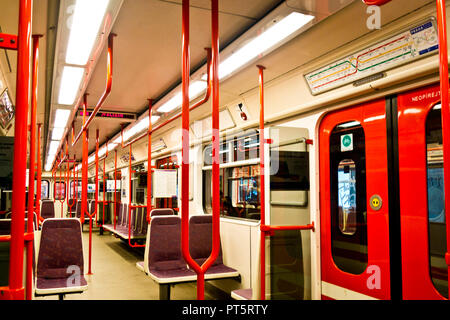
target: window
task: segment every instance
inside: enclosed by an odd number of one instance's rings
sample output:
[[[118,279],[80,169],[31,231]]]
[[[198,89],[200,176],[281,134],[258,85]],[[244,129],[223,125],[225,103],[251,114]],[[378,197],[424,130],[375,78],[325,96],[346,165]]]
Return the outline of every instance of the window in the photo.
[[[338,187],[339,227],[342,234],[353,235],[356,233],[356,166],[353,160],[345,159],[340,162],[338,168]]]
[[[220,205],[221,216],[233,217],[256,220],[260,220],[260,190],[259,186],[260,182],[259,165],[252,165],[230,168],[226,168],[220,169],[220,194],[221,196]],[[211,215],[212,211],[212,170],[205,170],[203,174],[204,195],[203,200],[204,210]]]
[[[367,237],[366,180],[365,137],[363,128],[359,122],[354,121],[341,124],[335,127],[330,136],[330,181],[331,243],[333,260],[340,270],[354,274],[360,274],[364,272],[367,266],[368,259],[367,250]]]
[[[259,158],[259,135],[258,131],[254,130],[250,130],[249,133],[243,136],[231,138],[224,142],[221,141],[219,155],[220,153],[220,164],[230,163],[238,161],[242,161]],[[212,166],[212,145],[208,145],[204,150],[204,166]]]
[[[427,118],[426,125],[427,159],[427,184],[428,208],[429,248],[430,270],[432,282],[440,294],[448,298],[448,268],[445,261],[446,245],[446,228],[444,198],[443,163],[442,129],[441,120],[441,105],[436,105],[430,112]]]
[[[81,196],[82,186],[81,181],[75,182],[76,181],[71,181],[70,184],[70,189],[69,191],[70,199],[74,199],[76,198],[81,200]]]
[[[54,185],[54,199],[57,200],[64,200],[66,197],[66,186],[65,182],[55,182]]]
[[[50,195],[49,194],[49,181],[47,180],[42,180],[41,183],[41,199],[49,199]]]
[[[143,163],[137,165],[132,168],[132,198],[131,203],[135,203],[139,205],[144,205],[146,202],[147,179],[147,173]]]

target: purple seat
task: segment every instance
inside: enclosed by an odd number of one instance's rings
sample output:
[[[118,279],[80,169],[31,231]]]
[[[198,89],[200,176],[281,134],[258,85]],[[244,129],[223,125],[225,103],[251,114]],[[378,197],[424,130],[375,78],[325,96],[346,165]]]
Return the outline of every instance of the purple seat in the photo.
[[[148,274],[148,264],[149,242],[150,242],[149,237],[147,215],[147,208],[139,208],[136,218],[136,231],[139,236],[146,236],[146,244],[144,256],[144,261],[139,262],[138,261],[136,265],[139,270],[143,271]],[[155,209],[151,210],[150,214],[150,218],[158,216],[174,215],[173,209],[169,208],[161,208],[159,209]]]
[[[55,216],[54,202],[51,200],[43,200],[41,204],[41,212],[40,214],[43,219],[54,218]]]
[[[190,217],[189,228],[189,247],[192,258],[201,266],[211,254],[212,250],[212,215],[199,215]],[[205,279],[228,278],[239,277],[238,271],[223,264],[222,251],[220,247],[218,256],[217,258],[210,267],[205,274]]]
[[[117,203],[115,206],[113,204],[112,209],[113,213],[114,211],[114,207],[115,207],[116,211],[115,213],[116,221],[116,228],[121,224],[122,214],[122,205],[121,203]],[[111,223],[109,224],[105,224],[103,225],[103,229],[114,233],[115,232],[114,223],[114,213],[113,214],[111,217]]]
[[[36,274],[36,296],[55,295],[59,295],[61,299],[64,294],[75,293],[81,293],[87,289],[87,283],[84,277],[84,264],[80,221],[75,218],[71,219],[49,219],[44,222],[42,227],[40,244],[37,263]]]
[[[81,200],[78,200],[76,204],[76,210],[75,208],[76,216],[74,217],[78,218],[81,218]]]
[[[241,289],[233,290],[231,293],[231,297],[235,299],[236,300],[252,300],[253,292],[251,288],[249,289]]]
[[[170,299],[170,285],[178,283],[187,282],[196,280],[196,273],[188,269],[181,252],[181,219],[177,216],[157,216],[151,219],[150,230],[149,251],[148,256],[149,276],[160,285],[160,299]]]
[[[0,236],[9,235],[11,234],[11,219],[0,219]],[[27,230],[27,218],[25,218],[24,231],[25,233]]]

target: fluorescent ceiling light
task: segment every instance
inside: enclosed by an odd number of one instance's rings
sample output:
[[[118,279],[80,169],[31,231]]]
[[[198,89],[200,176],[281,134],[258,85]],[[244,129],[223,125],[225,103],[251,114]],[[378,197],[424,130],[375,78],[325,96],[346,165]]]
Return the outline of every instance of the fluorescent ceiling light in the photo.
[[[314,16],[304,14],[297,12],[293,12],[265,31],[236,51],[219,65],[219,78],[222,79],[243,66],[266,51],[270,49],[288,37],[313,20]],[[202,79],[207,80],[207,75],[204,75]]]
[[[112,151],[117,147],[118,143],[108,143],[108,152],[111,152]]]
[[[110,0],[77,0],[75,5],[73,17],[66,54],[66,63],[78,65],[86,65],[91,55],[92,50],[98,35],[100,27],[105,15]]]
[[[163,113],[169,112],[177,108],[182,105],[182,92],[179,92],[172,98],[161,106],[157,111]],[[189,96],[190,100],[194,99],[204,91],[207,87],[207,83],[203,81],[195,81],[190,85],[189,90]]]
[[[53,128],[52,131],[52,138],[50,139],[55,140],[61,140],[63,136],[65,129],[66,128]]]
[[[73,105],[82,79],[84,74],[84,69],[76,67],[65,66],[63,70],[61,79],[59,95],[58,99],[58,103],[62,105]]]
[[[100,148],[98,152],[98,156],[101,157],[106,154],[106,147],[104,146],[105,147]]]
[[[54,126],[56,128],[65,128],[71,112],[71,110],[67,109],[57,109],[55,113]],[[54,139],[52,140],[57,140],[55,139]]]
[[[143,118],[136,123],[135,123],[133,127],[124,132],[123,137],[123,141],[125,142],[135,135],[143,131],[148,129],[149,125],[148,116]],[[154,124],[160,117],[158,116],[152,116],[152,124]]]
[[[56,154],[58,147],[60,143],[60,141],[52,141],[51,140],[49,149],[48,154],[50,156],[54,156]]]

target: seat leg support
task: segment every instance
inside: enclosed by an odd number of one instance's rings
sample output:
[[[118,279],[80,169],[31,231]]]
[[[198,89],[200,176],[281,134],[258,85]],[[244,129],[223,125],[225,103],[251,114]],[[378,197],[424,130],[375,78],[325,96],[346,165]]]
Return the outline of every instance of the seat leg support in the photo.
[[[168,284],[160,284],[159,287],[159,292],[160,300],[170,300],[170,285]]]

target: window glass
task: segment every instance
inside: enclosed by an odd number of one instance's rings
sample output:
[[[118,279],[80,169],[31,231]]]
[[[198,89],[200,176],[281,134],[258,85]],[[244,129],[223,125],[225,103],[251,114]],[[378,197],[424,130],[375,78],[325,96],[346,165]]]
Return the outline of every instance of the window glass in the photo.
[[[42,180],[41,183],[41,199],[49,199],[49,181],[45,180]]]
[[[305,191],[309,190],[309,152],[293,151],[277,151],[275,152],[271,152],[271,170],[274,166],[278,168],[270,178],[270,187],[271,191],[278,190],[284,191],[285,190],[301,190]]]
[[[66,191],[66,186],[65,182],[55,182],[54,187],[54,199],[57,200],[63,200],[65,199]]]
[[[220,204],[221,216],[234,217],[255,220],[260,220],[260,190],[259,186],[260,180],[259,169],[259,165],[253,165],[230,168],[224,168],[220,169],[220,193],[221,199]],[[203,200],[204,208],[207,213],[212,213],[212,170],[205,170],[203,174],[204,195]]]
[[[427,118],[426,127],[427,155],[427,182],[429,234],[430,271],[432,281],[440,294],[448,298],[448,269],[445,261],[446,245],[446,227],[444,201],[443,159],[442,133],[441,116],[441,105],[436,105],[430,112]]]
[[[71,181],[70,184],[70,189],[69,191],[70,199],[76,199],[74,198],[81,199],[81,195],[82,187],[81,181],[75,182],[76,181]]]
[[[259,158],[259,133],[255,132],[235,139],[233,142],[234,148],[234,161],[239,161],[248,160],[252,159]]]
[[[349,159],[345,159],[340,162],[338,168],[338,196],[339,218],[339,228],[342,233],[348,235],[354,235],[356,232],[356,167],[354,161]]]
[[[367,266],[368,259],[367,250],[366,173],[365,144],[365,137],[363,128],[359,122],[353,121],[336,126],[330,136],[330,199],[332,256],[337,267],[346,272],[354,274],[360,274],[364,272]]]

